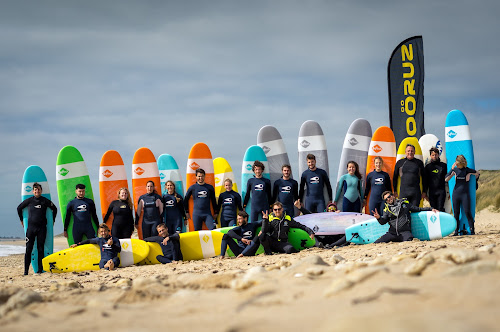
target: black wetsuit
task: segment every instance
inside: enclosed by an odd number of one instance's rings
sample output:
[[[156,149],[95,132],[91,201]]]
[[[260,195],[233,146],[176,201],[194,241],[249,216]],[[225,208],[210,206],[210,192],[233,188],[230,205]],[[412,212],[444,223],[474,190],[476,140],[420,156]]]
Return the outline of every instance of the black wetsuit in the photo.
[[[142,232],[143,238],[154,236],[158,235],[156,228],[162,221],[162,215],[158,206],[157,200],[160,200],[161,204],[163,204],[161,196],[153,192],[154,193],[145,194],[139,197],[138,203],[139,205],[142,199],[143,203],[143,209]],[[136,210],[136,218],[135,223],[138,224],[140,216]]]
[[[463,210],[468,221],[471,234],[475,234],[474,225],[474,220],[472,216],[471,209],[470,196],[469,185],[469,181],[467,181],[467,175],[472,173],[476,173],[476,170],[467,167],[461,168],[456,167],[451,169],[445,177],[450,177],[455,172],[456,182],[452,195],[452,200],[454,216],[457,222],[457,226],[455,234],[458,235],[460,224],[460,215],[461,207],[463,207]]]
[[[407,198],[412,205],[419,206],[422,193],[420,186],[421,176],[424,184],[426,180],[425,176],[424,165],[422,161],[416,158],[410,159],[404,158],[396,162],[394,171],[393,180],[394,192],[397,192],[397,188],[398,178],[400,178],[400,185],[399,198]]]
[[[277,201],[281,202],[283,205],[284,211],[289,215],[293,217],[295,214],[294,206],[294,202],[299,198],[298,191],[298,182],[291,178],[287,180],[280,178],[274,182],[273,189],[273,196],[272,201],[273,203]]]
[[[378,172],[374,170],[367,175],[366,182],[366,187],[364,192],[365,200],[366,200],[369,193],[371,192],[369,203],[369,214],[373,215],[372,211],[376,208],[378,213],[382,213],[384,206],[384,202],[381,196],[384,191],[392,191],[392,186],[389,174],[383,171]]]
[[[233,229],[229,230],[227,234],[224,234],[221,244],[221,256],[224,256],[226,252],[228,245],[235,256],[242,254],[245,256],[254,256],[260,244],[260,242],[256,233],[259,226],[261,226],[261,222],[255,222],[240,226],[234,227]],[[249,245],[242,242],[242,238],[253,242]],[[233,240],[236,239],[237,243]]]
[[[213,209],[216,210],[217,204],[215,196],[215,191],[213,186],[207,183],[201,184],[196,183],[190,186],[185,196],[184,205],[185,210],[188,211],[189,207],[189,199],[193,196],[193,211],[191,216],[193,223],[194,231],[198,231],[202,229],[203,221],[209,230],[215,229],[215,223],[211,208],[211,203]]]
[[[85,197],[81,199],[76,198],[68,203],[64,225],[64,231],[67,231],[72,214],[73,216],[73,239],[75,244],[82,240],[84,235],[89,239],[96,238],[96,231],[92,225],[92,221],[97,229],[99,223],[94,202],[94,201]]]
[[[160,263],[165,264],[169,263],[173,261],[178,261],[183,260],[182,253],[180,249],[180,237],[178,233],[173,234],[169,235],[169,240],[165,246],[163,243],[164,238],[160,236],[156,236],[145,238],[144,241],[149,242],[155,242],[159,244],[161,248],[163,255],[156,256],[156,258]]]
[[[274,251],[288,254],[298,252],[288,241],[288,233],[291,228],[299,228],[305,231],[310,235],[315,233],[311,229],[304,225],[303,225],[284,213],[281,218],[277,218],[272,212],[269,216],[269,219],[263,219],[262,226],[262,233],[259,239],[264,248],[266,254],[270,254]]]
[[[423,184],[423,191],[428,193],[429,202],[431,206],[440,211],[445,211],[444,206],[446,198],[445,181],[447,166],[447,164],[438,160],[434,162],[431,162],[425,166],[425,176],[426,180]]]
[[[133,212],[132,210],[126,201],[116,200],[111,202],[109,206],[106,214],[104,217],[103,221],[105,224],[113,212],[113,222],[112,226],[111,231],[112,236],[121,239],[126,238],[130,238],[134,230],[134,223]]]
[[[95,244],[99,245],[101,253],[101,259],[99,263],[99,268],[103,269],[105,264],[110,260],[112,260],[115,267],[118,267],[120,263],[120,259],[118,258],[118,254],[121,250],[121,246],[118,238],[112,236],[113,242],[111,246],[107,244],[108,239],[109,241],[110,235],[106,238],[102,238],[98,237],[90,239],[85,240],[77,243],[78,245],[91,244]]]
[[[218,199],[217,210],[220,216],[221,227],[232,226],[236,224],[237,214],[237,209],[243,210],[242,207],[241,195],[233,190],[229,191],[225,191],[220,194]]]
[[[272,198],[271,191],[271,183],[269,179],[263,177],[259,178],[254,177],[249,179],[247,183],[246,194],[244,198],[243,206],[246,206],[251,196],[251,210],[249,222],[254,222],[258,220],[262,219],[262,212],[269,210],[270,202]]]
[[[304,198],[304,192],[305,194],[305,207],[313,213],[323,212],[326,208],[324,193],[324,187],[326,185],[329,201],[332,201],[332,187],[326,171],[317,167],[314,171],[308,169],[303,172],[300,183],[299,192],[299,198]]]
[[[185,213],[183,200],[181,196],[177,193],[173,194],[168,194],[163,195],[164,211],[164,221],[167,227],[169,234],[173,234],[182,231],[183,222],[185,218]]]
[[[35,273],[42,273],[42,260],[44,256],[44,247],[47,234],[47,222],[46,214],[47,208],[52,209],[53,213],[54,223],[57,213],[57,208],[50,200],[42,196],[38,197],[33,196],[23,201],[17,208],[17,212],[22,223],[23,219],[23,209],[28,208],[28,222],[26,234],[26,249],[24,263],[25,270],[23,274],[27,275],[31,261],[32,250],[33,250],[35,240],[37,241],[38,261],[38,269]]]

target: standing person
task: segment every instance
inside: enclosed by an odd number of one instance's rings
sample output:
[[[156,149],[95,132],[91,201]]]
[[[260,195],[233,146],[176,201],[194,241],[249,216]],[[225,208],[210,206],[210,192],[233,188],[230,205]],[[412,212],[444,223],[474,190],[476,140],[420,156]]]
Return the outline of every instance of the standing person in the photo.
[[[233,184],[232,179],[228,178],[224,180],[224,186],[226,191],[220,194],[218,200],[217,208],[216,210],[220,216],[221,227],[235,226],[237,222],[237,215],[238,209],[242,212],[241,195],[232,189]]]
[[[440,154],[439,149],[434,147],[430,149],[430,154],[431,162],[424,168],[426,177],[425,175],[426,180],[423,185],[423,192],[428,193],[428,198],[430,205],[435,207],[440,211],[445,211],[444,206],[446,198],[446,183],[445,178],[446,176],[447,164],[440,160]]]
[[[109,228],[106,224],[102,223],[98,228],[100,237],[91,238],[80,242],[80,241],[70,246],[72,249],[80,245],[89,244],[95,244],[99,245],[101,253],[101,259],[99,263],[99,266],[101,269],[112,270],[120,265],[120,260],[118,254],[121,250],[121,246],[118,238],[111,236]]]
[[[326,171],[316,167],[316,157],[312,154],[308,154],[306,158],[307,158],[308,169],[304,171],[301,177],[299,194],[299,198],[303,198],[305,192],[305,208],[313,213],[322,212],[324,211],[326,207],[324,193],[324,187],[326,186],[329,199],[328,204],[332,202],[332,188]]]
[[[140,217],[141,213],[143,212],[142,228],[142,232],[143,238],[159,235],[157,233],[156,226],[162,222],[163,212],[163,204],[161,196],[156,192],[155,185],[153,181],[148,181],[146,185],[146,194],[141,195],[138,200],[135,223],[137,227]]]
[[[388,232],[375,241],[375,243],[402,242],[414,240],[411,231],[411,212],[432,211],[437,214],[439,211],[433,208],[421,208],[412,204],[406,199],[396,199],[393,193],[389,191],[385,191],[382,195],[382,197],[386,203],[383,211],[383,215],[381,217],[377,209],[373,210],[373,215],[381,225],[389,223],[390,227]]]
[[[128,188],[123,188],[119,189],[118,194],[118,199],[111,202],[108,208],[106,215],[104,216],[103,223],[106,223],[112,212],[113,214],[113,222],[111,232],[112,236],[120,239],[127,238],[131,238],[134,228],[133,205]]]
[[[291,178],[291,166],[287,164],[282,166],[282,172],[283,176],[279,179],[274,182],[273,189],[273,195],[272,200],[273,202],[278,201],[282,203],[285,211],[289,216],[294,217],[295,213],[294,206],[294,202],[299,199],[298,192],[298,182]]]
[[[427,199],[426,193],[421,191],[420,182],[425,183],[426,180],[424,166],[423,162],[415,157],[415,146],[408,144],[405,150],[406,157],[396,162],[393,178],[393,182],[394,192],[397,192],[397,185],[399,177],[400,179],[400,185],[399,198],[407,198],[410,203],[415,206],[419,206],[421,198]]]
[[[445,181],[448,182],[454,175],[456,179],[456,183],[454,189],[453,188],[452,200],[454,215],[457,222],[457,227],[453,236],[459,235],[460,229],[460,211],[462,207],[469,224],[470,231],[470,235],[475,235],[474,220],[472,216],[471,209],[469,185],[470,176],[474,175],[479,178],[480,173],[473,169],[467,167],[467,161],[464,155],[458,155],[450,171],[446,175]]]
[[[38,274],[42,272],[42,260],[44,256],[44,247],[47,234],[47,223],[49,222],[46,217],[47,208],[50,208],[53,212],[53,218],[52,222],[55,223],[55,219],[57,214],[57,209],[53,202],[42,196],[42,186],[38,183],[33,183],[33,196],[26,199],[17,207],[17,212],[24,229],[23,214],[23,209],[28,208],[28,224],[26,234],[26,250],[24,260],[24,275],[28,275],[29,267],[31,263],[31,257],[35,240],[37,241],[38,261],[38,271],[33,271]]]
[[[97,229],[99,226],[99,221],[96,212],[95,204],[93,200],[85,197],[85,192],[86,186],[83,184],[77,184],[75,188],[76,198],[72,200],[68,203],[64,225],[64,236],[68,237],[67,231],[71,219],[71,215],[73,215],[73,239],[76,244],[83,239],[84,234],[89,239],[96,237],[96,232],[92,225],[92,221]]]
[[[261,222],[248,223],[248,214],[244,211],[239,211],[237,218],[237,226],[230,230],[223,236],[221,244],[221,253],[219,257],[223,259],[225,255],[228,245],[235,257],[250,256],[255,255],[260,243],[256,234],[257,228],[261,226]],[[233,240],[237,239],[237,243]]]
[[[369,210],[364,212],[372,214],[375,209],[378,209],[378,211],[383,211],[384,206],[384,202],[382,198],[382,193],[385,191],[392,191],[392,186],[390,176],[388,173],[382,170],[383,164],[383,158],[377,155],[374,159],[374,163],[375,169],[367,175],[365,188],[364,193],[364,198],[365,202],[371,191],[368,209]]]
[[[335,199],[336,204],[337,204],[341,194],[344,190],[343,201],[343,212],[360,212],[362,203],[361,199],[363,196],[363,190],[361,181],[362,177],[359,171],[359,165],[354,161],[349,161],[347,164],[347,169],[348,173],[341,176],[338,183],[337,188]]]
[[[265,168],[264,164],[256,159],[252,167],[252,171],[255,173],[254,178],[249,179],[247,183],[247,188],[246,193],[243,204],[243,208],[246,208],[246,206],[251,197],[252,198],[251,205],[250,222],[254,222],[258,220],[263,212],[269,210],[270,203],[271,199],[271,183],[269,179],[263,177],[263,172]]]
[[[184,205],[185,210],[188,211],[189,205],[188,206],[189,200],[193,196],[193,212],[192,218],[195,232],[201,230],[204,221],[208,229],[211,230],[215,228],[215,221],[217,218],[217,211],[213,216],[211,208],[216,212],[217,205],[215,195],[215,191],[213,186],[205,182],[205,177],[206,173],[203,169],[199,168],[196,171],[196,176],[197,182],[189,187],[185,196]],[[187,212],[186,216],[189,220],[189,212]]]
[[[162,223],[157,226],[157,231],[159,235],[146,238],[144,238],[144,241],[149,242],[155,242],[159,244],[162,250],[162,254],[155,257],[160,263],[165,264],[170,263],[173,261],[179,261],[183,260],[182,253],[180,249],[180,237],[179,233],[175,233],[170,236],[167,228],[165,224]]]
[[[165,184],[166,192],[163,196],[164,208],[164,216],[163,220],[168,230],[168,234],[173,234],[182,232],[182,228],[184,223],[185,217],[184,203],[182,196],[177,193],[175,189],[175,183],[169,179]]]

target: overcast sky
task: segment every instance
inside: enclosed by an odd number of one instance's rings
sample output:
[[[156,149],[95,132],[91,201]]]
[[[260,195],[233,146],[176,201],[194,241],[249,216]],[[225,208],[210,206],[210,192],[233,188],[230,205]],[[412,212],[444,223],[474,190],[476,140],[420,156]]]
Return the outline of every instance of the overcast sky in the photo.
[[[453,109],[461,109],[469,119],[475,149],[476,169],[498,169],[499,156],[496,147],[499,136],[497,126],[500,103],[498,67],[500,50],[497,34],[500,29],[500,3],[496,1],[221,1],[2,1],[0,5],[0,140],[2,148],[0,182],[0,236],[24,236],[15,210],[20,201],[20,190],[23,171],[35,163],[45,169],[56,204],[55,164],[58,152],[64,145],[73,145],[80,150],[87,163],[98,205],[98,166],[104,152],[112,148],[122,154],[130,178],[132,155],[141,146],[149,147],[156,156],[167,152],[176,158],[184,177],[188,151],[198,141],[208,143],[214,157],[226,157],[239,178],[242,158],[247,147],[256,143],[257,132],[264,125],[274,125],[283,135],[296,178],[298,130],[305,120],[315,120],[322,126],[327,142],[331,174],[336,175],[344,136],[351,122],[357,118],[370,120],[373,131],[380,126],[389,125],[387,81],[387,63],[394,48],[404,39],[416,35],[423,35],[425,64],[425,129],[443,139],[446,114]],[[62,232],[62,222],[58,215],[55,234]]]

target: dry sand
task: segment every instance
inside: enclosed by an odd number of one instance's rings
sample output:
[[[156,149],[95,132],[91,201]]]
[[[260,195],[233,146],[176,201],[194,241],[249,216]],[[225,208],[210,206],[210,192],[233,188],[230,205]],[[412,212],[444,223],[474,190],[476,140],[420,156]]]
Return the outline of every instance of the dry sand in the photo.
[[[276,331],[331,331],[335,330],[380,331],[423,331],[427,330],[470,331],[498,331],[498,315],[500,305],[500,214],[485,210],[477,214],[476,223],[477,236],[448,237],[442,240],[357,246],[353,245],[333,250],[309,249],[296,254],[249,257],[238,259],[210,259],[151,266],[135,266],[108,271],[23,276],[23,254],[0,258],[0,331],[149,331],[153,330]],[[60,238],[55,247],[63,248],[64,244]]]

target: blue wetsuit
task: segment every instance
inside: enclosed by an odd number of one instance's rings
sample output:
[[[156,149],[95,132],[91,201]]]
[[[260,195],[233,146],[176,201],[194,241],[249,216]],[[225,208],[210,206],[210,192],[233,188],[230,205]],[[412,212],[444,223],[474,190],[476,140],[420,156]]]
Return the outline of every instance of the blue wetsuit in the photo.
[[[142,200],[143,208],[142,232],[143,238],[159,235],[155,227],[161,223],[162,223],[162,215],[158,206],[163,204],[161,196],[154,192],[153,193],[145,194],[139,197],[138,202],[138,206]],[[141,211],[136,211],[136,219],[135,221],[137,226],[140,217],[137,213]]]
[[[121,250],[121,246],[118,238],[109,236],[106,238],[102,238],[98,237],[85,240],[77,243],[78,245],[89,244],[95,244],[99,245],[101,253],[101,259],[98,266],[102,269],[109,260],[113,261],[115,267],[118,267],[120,263],[118,256],[118,254]],[[110,237],[114,240],[111,246],[106,243]]]
[[[301,177],[299,194],[299,198],[304,197],[304,191],[306,195],[305,198],[305,208],[309,210],[314,213],[319,212],[325,212],[326,207],[323,189],[325,185],[329,196],[329,201],[332,201],[332,190],[330,182],[327,174],[325,170],[317,168],[313,171],[309,169],[304,171]]]
[[[178,233],[173,233],[175,234],[169,235],[169,240],[165,246],[163,243],[164,238],[160,236],[156,236],[145,238],[144,241],[149,242],[155,242],[159,244],[161,248],[163,256],[162,254],[155,257],[160,263],[165,264],[169,263],[173,261],[178,261],[183,260],[182,253],[180,249],[180,237]]]
[[[236,225],[237,213],[238,209],[242,210],[241,199],[241,195],[233,190],[229,191],[226,191],[220,194],[218,200],[217,210],[220,216],[221,227],[233,226]]]
[[[294,203],[298,198],[298,183],[295,179],[284,180],[282,177],[274,182],[273,189],[273,196],[272,203],[278,201],[282,203],[285,213],[293,217],[295,213],[294,207]]]
[[[73,239],[76,244],[82,240],[84,235],[89,239],[96,238],[96,233],[92,225],[93,221],[97,229],[99,223],[96,212],[96,208],[94,202],[90,199],[85,197],[81,199],[76,198],[68,203],[64,225],[64,231],[67,231],[72,214],[73,216]]]
[[[371,192],[369,204],[369,214],[373,214],[375,208],[380,215],[383,211],[385,202],[383,200],[381,196],[384,191],[392,191],[392,187],[390,178],[389,174],[383,171],[378,172],[374,170],[368,174],[366,180],[366,185],[364,193],[364,198],[367,199],[368,194]]]
[[[259,178],[254,177],[248,180],[246,194],[244,200],[243,206],[246,206],[250,198],[250,194],[252,199],[251,204],[251,211],[250,218],[249,222],[254,222],[258,220],[262,219],[262,211],[268,211],[269,209],[271,198],[271,183],[269,179],[263,177]]]
[[[163,196],[164,210],[164,223],[166,224],[169,234],[173,234],[182,231],[183,221],[185,217],[185,213],[183,200],[181,196],[177,193],[173,194],[168,194],[168,193]]]
[[[261,222],[255,222],[240,226],[234,227],[233,229],[229,230],[227,234],[224,234],[221,244],[221,256],[224,256],[226,252],[228,245],[235,256],[242,254],[245,256],[253,256],[257,250],[260,244],[260,242],[257,236],[257,229],[261,226]],[[249,245],[247,245],[242,242],[242,239],[250,240],[253,242]],[[233,240],[236,239],[237,243]]]
[[[193,212],[191,217],[193,221],[194,229],[196,231],[201,230],[204,221],[209,230],[215,229],[215,224],[213,216],[211,210],[211,203],[213,208],[215,212],[217,205],[215,195],[214,187],[211,185],[206,183],[202,185],[196,183],[190,186],[185,196],[184,205],[186,211],[188,211],[189,206],[188,203],[192,195],[193,199]]]
[[[472,216],[470,199],[469,182],[467,179],[467,175],[472,173],[476,173],[476,170],[467,167],[461,168],[456,167],[451,169],[446,176],[447,178],[453,175],[451,174],[455,172],[456,183],[454,189],[453,188],[452,200],[454,216],[457,221],[457,228],[454,234],[458,234],[460,225],[460,211],[462,207],[469,224],[469,227],[471,231],[471,234],[475,234],[474,227],[474,220]]]
[[[356,175],[351,175],[347,173],[340,177],[335,198],[335,202],[337,202],[339,198],[342,191],[344,191],[343,202],[343,212],[361,212],[361,197],[363,197],[363,192],[362,188],[361,181]]]

